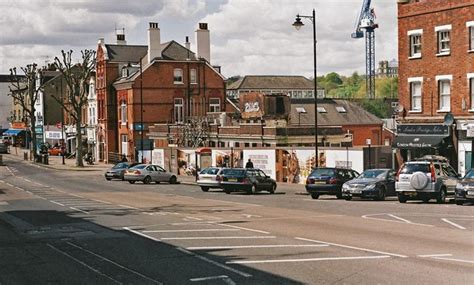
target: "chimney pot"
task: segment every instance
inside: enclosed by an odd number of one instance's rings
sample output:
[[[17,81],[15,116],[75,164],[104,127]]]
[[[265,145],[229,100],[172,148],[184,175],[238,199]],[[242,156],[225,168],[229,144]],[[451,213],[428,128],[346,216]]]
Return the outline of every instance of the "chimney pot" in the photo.
[[[199,23],[199,29],[206,30],[208,29],[208,24],[206,23]]]

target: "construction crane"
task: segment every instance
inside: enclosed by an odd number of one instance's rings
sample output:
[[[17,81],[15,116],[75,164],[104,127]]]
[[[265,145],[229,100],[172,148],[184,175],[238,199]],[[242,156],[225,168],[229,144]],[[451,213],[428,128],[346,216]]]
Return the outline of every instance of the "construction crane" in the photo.
[[[378,28],[378,24],[375,23],[375,16],[374,9],[370,8],[371,0],[364,0],[361,10],[356,23],[356,28],[355,32],[351,34],[351,37],[356,39],[364,37],[364,32],[365,30],[366,48],[366,94],[367,98],[371,99],[375,99],[375,29]]]

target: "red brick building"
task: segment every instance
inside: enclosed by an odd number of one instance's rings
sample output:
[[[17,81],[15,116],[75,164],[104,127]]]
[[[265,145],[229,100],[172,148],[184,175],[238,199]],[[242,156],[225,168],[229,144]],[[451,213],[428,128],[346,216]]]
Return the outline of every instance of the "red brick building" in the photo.
[[[474,0],[398,0],[398,11],[399,73],[400,124],[398,128],[398,136],[394,144],[399,150],[404,159],[411,159],[426,154],[440,154],[448,157],[452,165],[459,168],[461,172],[466,166],[466,153],[471,151],[466,134],[466,127],[474,123]],[[454,118],[453,124],[442,125],[446,117],[449,124],[450,117]]]
[[[116,153],[127,156],[129,160],[138,160],[137,155],[139,151],[153,150],[153,141],[148,138],[149,127],[155,124],[164,123],[181,125],[187,123],[191,118],[206,117],[208,113],[219,113],[225,110],[225,81],[218,69],[210,65],[210,50],[209,31],[206,23],[201,23],[197,32],[197,45],[198,55],[191,51],[188,40],[185,47],[174,41],[160,43],[160,30],[157,23],[150,23],[148,31],[148,46],[125,46],[124,35],[118,45],[99,45],[97,59],[98,87],[97,91],[99,115],[99,123],[103,124],[106,149],[104,152],[106,156],[110,153]],[[101,139],[100,133],[98,137],[99,143]],[[108,61],[104,55],[108,55]]]

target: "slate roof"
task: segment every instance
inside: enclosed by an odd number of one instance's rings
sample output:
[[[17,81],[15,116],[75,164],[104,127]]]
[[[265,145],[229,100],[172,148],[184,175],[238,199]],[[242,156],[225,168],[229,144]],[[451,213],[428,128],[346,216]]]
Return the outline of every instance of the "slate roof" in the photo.
[[[247,75],[237,81],[230,84],[227,88],[227,90],[238,89],[243,89],[262,90],[266,89],[270,90],[281,89],[313,89],[314,85],[313,81],[302,76],[294,76],[272,75]]]
[[[333,126],[378,124],[382,125],[383,121],[376,116],[370,113],[355,103],[346,100],[324,99],[318,99],[317,106],[319,108],[323,107],[326,111],[326,113],[320,113],[319,111],[317,116],[318,122],[318,126]],[[298,125],[299,115],[296,109],[303,107],[307,113],[302,114],[300,115],[301,125],[314,125],[314,99],[299,99],[297,100],[291,100],[291,106],[290,119],[291,125]],[[339,112],[335,107],[343,107],[346,112]]]
[[[138,63],[140,59],[147,55],[148,50],[148,46],[130,45],[126,45],[106,44],[105,47],[106,47],[110,63],[111,62],[134,62]],[[163,59],[174,60],[186,60],[188,57],[188,52],[191,60],[196,60],[195,53],[185,48],[185,47],[174,41],[163,43],[161,45],[162,55]]]

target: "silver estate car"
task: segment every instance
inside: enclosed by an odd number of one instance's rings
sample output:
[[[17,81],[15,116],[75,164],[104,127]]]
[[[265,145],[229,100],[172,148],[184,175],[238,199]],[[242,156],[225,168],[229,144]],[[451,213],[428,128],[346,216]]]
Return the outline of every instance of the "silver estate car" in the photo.
[[[161,182],[168,182],[171,184],[175,184],[177,181],[177,177],[173,172],[168,172],[159,165],[145,164],[139,164],[127,169],[124,174],[124,180],[127,181],[131,184],[133,184],[137,181],[141,181],[145,184],[148,184],[152,182],[160,183]]]
[[[447,195],[454,195],[456,184],[458,183],[459,177],[455,170],[451,167],[447,161],[437,161],[422,160],[418,161],[410,161],[403,164],[397,173],[395,186],[399,202],[404,203],[409,199],[421,200],[427,202],[434,197],[438,203],[444,203]]]
[[[202,191],[206,192],[211,188],[221,188],[221,184],[222,178],[221,173],[224,168],[216,167],[208,167],[210,168],[206,168],[199,172],[197,182],[198,186],[200,186],[202,190]]]

